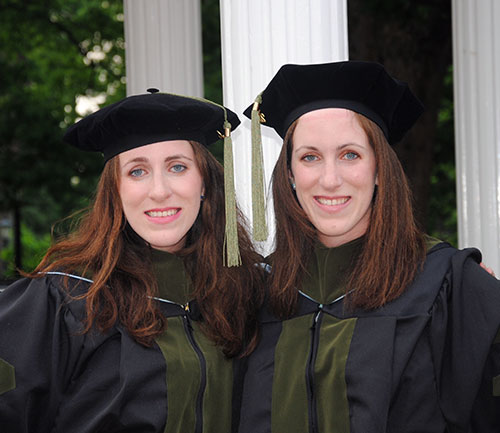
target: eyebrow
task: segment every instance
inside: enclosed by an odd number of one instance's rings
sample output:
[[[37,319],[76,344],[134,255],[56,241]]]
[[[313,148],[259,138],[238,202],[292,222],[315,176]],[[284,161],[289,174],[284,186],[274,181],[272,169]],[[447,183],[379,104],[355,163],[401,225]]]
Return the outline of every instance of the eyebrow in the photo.
[[[318,148],[314,146],[305,145],[303,146],[298,147],[292,152],[295,153],[300,151],[309,150],[314,151],[318,151]],[[349,142],[341,145],[336,149],[341,150],[347,147],[354,146],[361,148],[365,148],[364,147],[356,143]]]
[[[188,160],[192,162],[194,160],[193,159],[183,154],[175,154],[177,155],[172,155],[165,158],[164,162],[169,162],[173,160],[180,159],[184,159]],[[124,166],[128,165],[132,163],[143,162],[148,162],[148,158],[142,157],[137,157],[127,161],[122,165]]]
[[[293,152],[295,153],[302,150],[319,150],[316,147],[312,146],[300,146],[296,148],[295,148]]]

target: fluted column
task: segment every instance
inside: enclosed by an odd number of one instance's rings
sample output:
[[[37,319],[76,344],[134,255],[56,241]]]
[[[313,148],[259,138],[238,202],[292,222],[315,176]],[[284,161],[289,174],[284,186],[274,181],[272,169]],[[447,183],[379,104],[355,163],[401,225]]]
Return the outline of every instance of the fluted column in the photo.
[[[453,38],[456,152],[458,221],[459,243],[461,247],[476,246],[483,251],[483,261],[495,270],[495,274],[500,275],[500,29],[498,25],[500,21],[500,2],[496,0],[453,0]]]
[[[124,0],[126,56],[127,90],[127,95],[142,93],[149,87],[156,87],[162,91],[182,94],[192,96],[203,96],[203,83],[200,0]]]
[[[264,87],[282,64],[289,63],[318,63],[348,59],[347,26],[347,9],[346,0],[220,0],[221,12],[223,83],[224,103],[235,110],[242,118],[242,126],[233,133],[237,199],[247,217],[251,220],[251,148],[250,121],[241,115],[244,110]],[[266,187],[268,192],[271,174],[281,147],[281,138],[269,128],[262,128]],[[261,246],[263,252],[268,253],[272,248],[272,242],[274,235],[274,215],[272,211],[272,202],[268,199],[267,208],[267,217],[270,233],[268,241]]]

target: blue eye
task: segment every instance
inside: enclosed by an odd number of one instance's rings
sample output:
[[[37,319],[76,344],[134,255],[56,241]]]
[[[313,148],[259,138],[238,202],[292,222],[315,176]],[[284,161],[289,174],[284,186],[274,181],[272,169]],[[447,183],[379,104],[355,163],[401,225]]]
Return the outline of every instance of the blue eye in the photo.
[[[177,173],[184,172],[182,171],[186,170],[186,166],[185,166],[181,164],[176,164],[172,166],[171,169],[173,172]]]
[[[129,175],[133,177],[139,177],[143,175],[144,174],[144,170],[139,168],[138,169],[134,169],[130,171]]]
[[[360,156],[357,153],[353,152],[347,152],[344,156],[345,159],[350,160],[354,160],[358,158]]]
[[[306,161],[311,162],[317,160],[317,156],[313,155],[304,155],[302,159]]]

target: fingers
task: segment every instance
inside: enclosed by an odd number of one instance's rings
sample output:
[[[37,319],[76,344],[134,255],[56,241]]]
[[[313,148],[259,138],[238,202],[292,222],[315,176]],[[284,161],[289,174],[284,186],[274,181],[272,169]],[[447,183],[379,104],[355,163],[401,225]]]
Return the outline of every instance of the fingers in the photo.
[[[485,270],[491,275],[495,277],[495,274],[493,270],[485,265],[482,261],[480,264],[480,266]]]

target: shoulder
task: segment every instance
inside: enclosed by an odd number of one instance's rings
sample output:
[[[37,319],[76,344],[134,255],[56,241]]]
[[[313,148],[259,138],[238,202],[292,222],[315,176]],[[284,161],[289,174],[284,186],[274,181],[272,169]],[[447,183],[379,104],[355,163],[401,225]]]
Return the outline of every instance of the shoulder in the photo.
[[[85,301],[79,297],[86,293],[93,281],[75,274],[54,271],[42,273],[36,278],[23,278],[15,282],[0,293],[0,311],[7,309],[17,308],[21,311],[23,310],[42,311],[59,313],[63,310],[70,310],[72,314],[83,319],[85,308]]]
[[[85,294],[90,286],[93,282],[93,280],[82,276],[76,273],[55,271],[42,272],[40,276],[46,284],[52,288],[61,292],[65,295],[69,295],[73,297]]]
[[[431,264],[442,263],[445,265],[449,282],[455,286],[467,282],[483,283],[490,285],[497,286],[500,282],[481,267],[482,255],[479,249],[473,247],[461,249],[458,249],[445,242],[437,242],[428,249],[426,261],[426,265]]]
[[[498,311],[500,311],[500,281],[483,269],[480,265],[482,259],[481,252],[475,248],[456,249],[452,247],[447,247],[450,254],[448,268],[442,277],[439,290],[434,301],[433,311],[448,311],[448,315],[452,310],[455,315],[462,317],[489,317],[490,322],[497,323]],[[428,259],[432,260],[433,253],[429,252]],[[433,278],[432,272],[429,278]]]
[[[474,297],[484,297],[488,298],[495,297],[500,297],[500,281],[485,270],[480,265],[482,258],[481,252],[475,248],[467,248],[458,251],[453,257],[451,263],[450,278],[450,282],[454,290],[460,289],[463,292],[472,291]]]
[[[459,258],[464,259],[475,252],[462,252],[445,242],[436,241],[428,245],[428,250],[425,260],[412,283],[406,289],[401,296],[381,308],[378,313],[388,315],[404,316],[418,314],[427,314],[430,310],[441,292],[451,286],[448,281],[450,281],[453,264]]]
[[[449,290],[459,287],[464,282],[477,281],[475,282],[488,281],[494,284],[499,282],[495,278],[490,275],[479,265],[482,259],[481,252],[476,248],[470,248],[458,249],[445,242],[435,242],[428,250],[425,262],[422,269],[416,277],[415,283],[421,286],[427,286],[434,282],[439,283],[440,290]]]

